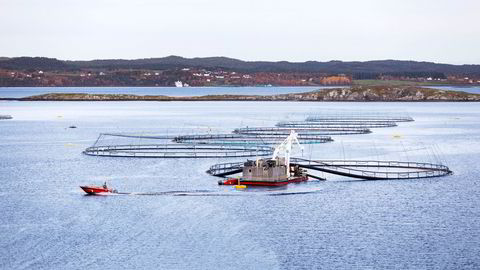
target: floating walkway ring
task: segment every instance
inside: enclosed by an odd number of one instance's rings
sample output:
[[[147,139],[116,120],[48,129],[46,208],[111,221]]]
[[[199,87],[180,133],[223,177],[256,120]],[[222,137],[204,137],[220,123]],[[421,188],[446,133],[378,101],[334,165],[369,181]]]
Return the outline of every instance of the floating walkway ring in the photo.
[[[385,161],[359,160],[311,160],[305,159],[291,158],[292,165],[297,165],[302,168],[319,171],[327,173],[365,180],[384,180],[413,179],[439,177],[452,174],[452,172],[447,166],[440,164],[436,164],[416,162]],[[243,167],[243,163],[235,162],[237,163],[222,163],[211,166],[207,172],[214,176],[223,177],[241,172]],[[361,168],[368,168],[401,169],[404,171],[380,171]]]
[[[203,145],[181,144],[150,144],[148,145],[120,145],[98,146],[90,147],[83,151],[84,154],[94,156],[119,157],[152,158],[213,158],[236,157],[243,157],[266,156],[271,155],[274,149],[270,147],[262,145],[241,146],[225,145]]]
[[[309,128],[301,127],[297,128],[287,127],[255,127],[253,128],[243,128],[235,129],[233,132],[237,134],[260,135],[260,136],[267,135],[288,135],[292,130],[296,131],[300,135],[341,135],[364,134],[371,133],[370,129],[364,128],[331,128],[313,127]]]
[[[306,121],[311,122],[338,122],[347,121],[380,122],[384,121],[393,122],[411,122],[415,120],[408,116],[382,116],[378,115],[364,116],[349,116],[345,115],[333,116],[324,116],[320,115],[318,116],[310,116],[306,118]]]
[[[324,121],[326,122],[296,121],[284,121],[276,124],[277,127],[301,128],[374,128],[393,127],[397,126],[396,122],[382,121],[367,122],[359,121],[350,121],[334,122],[330,122]]]
[[[130,138],[149,139],[164,139],[162,140],[170,139],[174,139],[175,137],[176,136],[168,135],[152,135],[138,134],[118,133],[101,133],[99,137],[104,136],[121,137]]]
[[[278,144],[282,142],[285,138],[285,136],[275,135],[262,135],[236,134],[204,134],[202,135],[183,135],[175,137],[173,141],[177,143],[201,144],[220,145],[228,144],[245,145],[267,145]],[[327,136],[311,135],[306,136],[299,136],[299,141],[303,144],[311,144],[324,143],[333,141],[331,137]]]

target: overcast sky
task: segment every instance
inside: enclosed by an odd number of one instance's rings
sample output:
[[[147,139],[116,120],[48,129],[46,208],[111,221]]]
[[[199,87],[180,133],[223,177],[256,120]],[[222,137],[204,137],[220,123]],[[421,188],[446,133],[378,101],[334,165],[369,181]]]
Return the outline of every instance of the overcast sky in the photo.
[[[239,1],[219,0],[61,0],[0,0],[0,56],[42,56],[73,60],[82,60],[116,58],[128,59],[158,57],[177,55],[187,57],[226,56],[246,60],[290,61],[369,60],[391,59],[428,61],[458,64],[480,64],[480,0],[288,0],[243,0]]]

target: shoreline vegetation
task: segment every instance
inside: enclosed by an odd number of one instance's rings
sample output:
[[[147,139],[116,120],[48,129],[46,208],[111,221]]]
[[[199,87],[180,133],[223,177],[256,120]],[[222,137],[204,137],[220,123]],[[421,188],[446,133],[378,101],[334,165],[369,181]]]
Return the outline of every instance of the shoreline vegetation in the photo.
[[[270,95],[230,95],[226,94],[218,95],[190,96],[182,97],[159,95],[143,95],[117,94],[97,94],[75,93],[51,93],[21,98],[0,98],[0,100],[29,101],[341,101],[364,102],[397,101],[417,101],[421,102],[428,101],[480,101],[480,94],[475,94],[458,91],[453,91],[413,86],[367,86],[357,85],[349,88],[338,88],[322,89],[310,92]]]

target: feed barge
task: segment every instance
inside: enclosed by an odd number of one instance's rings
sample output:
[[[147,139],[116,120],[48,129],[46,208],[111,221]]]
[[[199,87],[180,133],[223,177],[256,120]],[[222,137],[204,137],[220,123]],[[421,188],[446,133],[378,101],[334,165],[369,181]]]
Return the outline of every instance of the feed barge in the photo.
[[[238,178],[229,178],[218,182],[219,185],[230,185],[261,186],[283,186],[290,183],[303,182],[308,180],[308,176],[305,170],[301,169],[298,165],[290,165],[290,157],[292,150],[292,144],[295,143],[302,149],[302,147],[298,140],[298,134],[292,130],[290,134],[281,144],[276,147],[272,159],[258,159],[255,161],[249,160],[243,164],[242,177]]]
[[[238,178],[229,178],[225,180],[221,180],[217,183],[220,185],[236,185],[259,186],[283,186],[291,183],[295,183],[307,181],[308,177],[305,170],[300,168],[298,165],[292,166],[287,166],[285,163],[285,158],[279,158],[273,159],[259,159],[255,161],[249,160],[243,164],[242,177]]]

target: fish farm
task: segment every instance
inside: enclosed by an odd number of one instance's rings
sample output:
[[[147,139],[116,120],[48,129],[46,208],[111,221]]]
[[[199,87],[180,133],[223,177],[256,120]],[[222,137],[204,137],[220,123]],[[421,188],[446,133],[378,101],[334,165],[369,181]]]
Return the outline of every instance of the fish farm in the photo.
[[[281,144],[288,135],[295,133],[297,142],[302,145],[312,145],[334,142],[333,136],[370,134],[374,128],[392,128],[398,126],[398,122],[411,122],[415,120],[410,117],[397,115],[363,114],[335,114],[312,115],[305,117],[303,121],[280,121],[274,126],[236,128],[230,133],[169,134],[153,134],[147,135],[116,133],[101,133],[94,144],[83,151],[85,155],[107,157],[152,158],[241,158],[256,157],[258,163],[259,157],[275,156],[277,152],[275,146]],[[442,164],[419,162],[367,160],[317,160],[292,157],[290,165],[297,170],[301,169],[365,180],[383,180],[424,178],[444,176],[452,173],[448,167]],[[229,162],[212,165],[206,172],[212,176],[225,177],[242,172],[245,162]],[[117,144],[105,143],[111,138],[127,138],[139,140],[135,143],[125,143]],[[312,178],[326,180],[322,177],[307,174]],[[262,158],[266,162],[260,164],[267,164],[268,158]],[[147,140],[149,143],[140,143]]]
[[[231,133],[205,134],[177,135],[147,135],[112,133],[104,133],[100,134],[93,146],[86,148],[83,153],[87,155],[109,157],[137,157],[160,158],[205,158],[267,156],[273,152],[272,145],[278,145],[293,129],[298,135],[298,139],[301,144],[319,144],[333,142],[332,136],[344,135],[367,134],[372,133],[371,128],[395,127],[398,121],[402,122],[413,121],[412,118],[400,116],[389,116],[356,114],[355,116],[341,115],[331,116],[327,115],[322,118],[317,115],[307,116],[304,121],[280,121],[273,127],[247,127],[234,129]],[[109,137],[117,137],[150,140],[148,144],[137,143],[119,144],[106,144],[102,142]],[[159,140],[152,144],[152,140]]]

